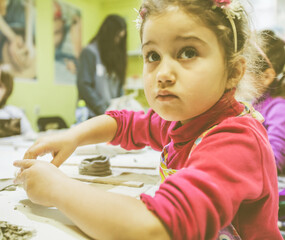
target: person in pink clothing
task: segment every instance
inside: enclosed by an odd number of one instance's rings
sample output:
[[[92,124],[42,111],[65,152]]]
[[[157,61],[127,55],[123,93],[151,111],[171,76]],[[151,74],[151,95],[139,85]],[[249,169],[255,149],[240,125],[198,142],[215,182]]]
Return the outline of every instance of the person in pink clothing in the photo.
[[[277,226],[278,202],[277,175],[274,157],[265,129],[262,124],[262,116],[249,105],[237,102],[237,94],[245,93],[243,89],[253,89],[254,78],[249,78],[247,72],[251,72],[252,55],[248,54],[252,42],[249,38],[250,32],[245,11],[238,0],[145,0],[140,8],[137,23],[141,36],[144,65],[143,74],[145,94],[151,108],[147,113],[128,111],[110,111],[105,114],[91,119],[55,136],[47,136],[39,139],[26,152],[23,160],[13,162],[21,170],[15,180],[16,183],[22,183],[31,201],[38,204],[56,207],[72,220],[84,232],[94,239],[200,239],[283,239]],[[140,200],[118,194],[106,192],[67,177],[58,168],[74,151],[78,146],[101,142],[109,142],[120,145],[126,149],[138,149],[149,146],[162,152],[160,167],[161,184],[154,196],[142,194]],[[54,156],[50,163],[39,161],[36,157],[50,152]]]

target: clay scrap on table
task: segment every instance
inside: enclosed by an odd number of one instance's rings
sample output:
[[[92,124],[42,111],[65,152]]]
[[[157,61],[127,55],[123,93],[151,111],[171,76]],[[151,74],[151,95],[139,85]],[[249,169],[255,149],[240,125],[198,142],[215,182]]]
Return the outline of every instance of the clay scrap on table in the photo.
[[[9,223],[5,221],[0,221],[0,239],[3,240],[28,240],[32,238],[35,235],[36,231],[34,230],[29,229],[25,227],[12,224]]]

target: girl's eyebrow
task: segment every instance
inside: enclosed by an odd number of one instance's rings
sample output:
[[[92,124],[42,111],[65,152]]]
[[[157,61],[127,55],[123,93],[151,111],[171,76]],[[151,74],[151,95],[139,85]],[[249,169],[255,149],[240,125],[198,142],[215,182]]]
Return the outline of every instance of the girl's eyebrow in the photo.
[[[189,40],[198,42],[203,45],[208,45],[205,41],[198,37],[194,36],[178,36],[174,39],[177,41],[187,41]],[[142,50],[145,46],[156,43],[153,41],[148,41],[144,43],[143,43],[141,48]]]
[[[198,37],[194,36],[177,36],[175,40],[189,41],[187,40],[189,40],[198,42],[202,44],[203,45],[208,45],[205,41]]]
[[[142,44],[141,49],[142,49],[147,45],[154,44],[154,41],[147,41],[147,42]]]

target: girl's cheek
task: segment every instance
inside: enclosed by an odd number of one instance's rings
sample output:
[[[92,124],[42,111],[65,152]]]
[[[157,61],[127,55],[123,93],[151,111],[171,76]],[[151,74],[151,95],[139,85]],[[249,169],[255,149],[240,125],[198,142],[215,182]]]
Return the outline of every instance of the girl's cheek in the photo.
[[[155,68],[156,70],[157,63],[145,63],[144,66],[144,70],[143,68],[144,73],[149,74],[154,74]]]
[[[153,80],[150,80],[152,79],[148,76],[147,75],[144,79],[144,90],[146,95],[149,94],[150,90],[151,91],[153,87]]]

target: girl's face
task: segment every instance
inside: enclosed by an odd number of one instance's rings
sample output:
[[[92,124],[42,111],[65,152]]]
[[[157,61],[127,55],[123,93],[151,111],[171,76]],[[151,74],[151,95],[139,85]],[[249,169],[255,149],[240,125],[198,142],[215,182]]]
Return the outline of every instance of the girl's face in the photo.
[[[142,50],[144,61],[143,73],[145,94],[150,105],[163,119],[171,121],[180,121],[184,124],[211,108],[221,97],[225,91],[227,79],[227,74],[223,52],[215,34],[208,28],[199,22],[195,16],[191,16],[178,8],[170,7],[166,13],[156,16],[149,16],[144,25],[142,41]]]

